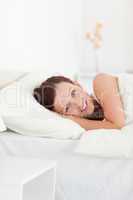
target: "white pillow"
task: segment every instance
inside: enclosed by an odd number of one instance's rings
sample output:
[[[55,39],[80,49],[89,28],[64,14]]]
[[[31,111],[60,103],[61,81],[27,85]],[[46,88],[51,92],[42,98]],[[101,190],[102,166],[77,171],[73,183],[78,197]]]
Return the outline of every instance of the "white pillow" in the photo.
[[[78,153],[91,156],[99,157],[122,158],[133,158],[133,134],[132,132],[133,128],[133,124],[126,126],[120,130],[116,129],[104,129],[90,130],[84,133],[81,138],[79,142],[77,148],[76,146],[75,152]]]
[[[16,70],[12,70],[0,69],[0,89],[1,89],[12,83],[12,82],[17,80],[21,78],[28,73],[26,72],[24,72]]]
[[[36,72],[28,75],[19,81],[12,84],[12,85],[8,86],[1,91],[0,94],[0,103],[2,108],[3,118],[5,123],[8,128],[12,130],[25,135],[29,135],[47,137],[62,138],[60,139],[70,138],[75,139],[80,137],[80,136],[84,131],[84,129],[82,128],[76,123],[68,119],[62,117],[56,113],[53,112],[46,109],[37,102],[34,98],[32,94],[33,94],[33,89],[39,85],[43,81],[47,78],[53,74],[49,74],[45,75],[45,73],[36,73]]]

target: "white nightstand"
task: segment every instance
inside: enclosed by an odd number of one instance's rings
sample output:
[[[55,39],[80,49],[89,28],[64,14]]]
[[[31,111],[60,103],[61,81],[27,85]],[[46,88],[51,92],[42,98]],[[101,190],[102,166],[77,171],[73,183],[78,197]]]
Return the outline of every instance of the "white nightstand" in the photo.
[[[39,159],[13,157],[9,157],[5,156],[7,157],[0,157],[0,199],[3,200],[45,200],[43,199],[50,200],[54,200],[55,196],[55,187],[56,165],[54,161],[47,161]]]

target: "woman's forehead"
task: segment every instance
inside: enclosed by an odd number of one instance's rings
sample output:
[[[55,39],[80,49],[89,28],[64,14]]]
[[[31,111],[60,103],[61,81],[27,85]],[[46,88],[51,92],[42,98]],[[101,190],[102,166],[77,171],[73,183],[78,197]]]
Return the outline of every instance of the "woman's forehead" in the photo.
[[[74,87],[75,89],[75,85],[70,83],[64,82],[61,83],[56,86],[56,96],[63,97],[68,97],[70,93],[70,92]]]

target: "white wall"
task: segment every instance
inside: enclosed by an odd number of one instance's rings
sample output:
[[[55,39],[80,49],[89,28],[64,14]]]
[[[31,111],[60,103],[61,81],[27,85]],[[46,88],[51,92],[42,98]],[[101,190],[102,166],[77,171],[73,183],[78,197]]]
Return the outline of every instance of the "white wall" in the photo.
[[[47,69],[49,68],[56,72],[61,71],[68,71],[73,72],[81,68],[88,68],[88,64],[87,55],[88,55],[87,44],[84,37],[86,31],[91,30],[96,20],[103,20],[104,24],[104,30],[103,35],[104,43],[100,53],[101,60],[100,65],[101,69],[105,71],[123,71],[127,67],[132,69],[133,63],[133,41],[132,37],[133,33],[132,10],[133,4],[132,0],[65,0],[5,0],[0,2],[0,68],[6,67],[11,69],[15,68],[30,71],[34,69]]]
[[[127,70],[132,71],[133,73],[133,11],[132,13],[133,9],[133,2],[132,0],[128,0],[127,16],[125,17],[127,17],[126,20],[127,18],[126,23],[126,27],[125,29],[127,30],[126,39],[126,59],[127,57],[126,62]]]
[[[78,65],[79,61],[78,55],[79,53],[77,49],[80,38],[81,22],[82,16],[82,0],[55,0],[5,0],[0,2],[0,67],[13,68],[17,68],[27,70],[50,68],[54,71],[75,71]]]
[[[92,30],[94,25],[96,21],[102,21],[104,25],[103,32],[103,45],[99,53],[100,55],[100,63],[99,63],[101,71],[115,71],[113,72],[121,71],[125,71],[125,68],[133,66],[133,40],[131,36],[131,25],[132,23],[132,28],[133,26],[131,9],[132,9],[131,5],[130,5],[132,0],[98,0],[85,0],[84,3],[85,12],[84,21],[84,32]],[[84,66],[85,68],[88,64],[88,60],[84,58],[83,59]],[[85,52],[89,51],[88,50],[86,46],[84,46],[84,47]],[[133,32],[133,28],[132,29]]]

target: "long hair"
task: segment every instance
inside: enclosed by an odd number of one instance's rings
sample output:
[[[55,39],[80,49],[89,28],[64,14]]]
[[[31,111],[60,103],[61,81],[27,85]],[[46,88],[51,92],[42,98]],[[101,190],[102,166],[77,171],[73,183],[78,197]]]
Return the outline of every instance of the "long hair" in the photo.
[[[103,120],[105,118],[104,113],[104,111],[100,103],[98,103],[98,101],[92,96],[94,95],[91,95],[92,101],[93,99],[94,111],[90,114],[86,117],[86,118],[90,120]]]

